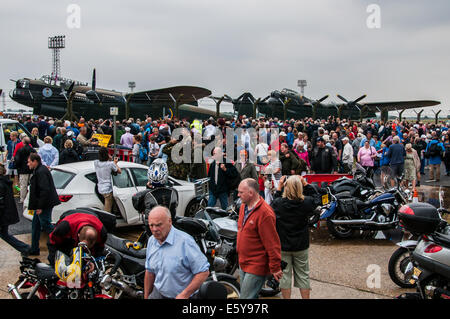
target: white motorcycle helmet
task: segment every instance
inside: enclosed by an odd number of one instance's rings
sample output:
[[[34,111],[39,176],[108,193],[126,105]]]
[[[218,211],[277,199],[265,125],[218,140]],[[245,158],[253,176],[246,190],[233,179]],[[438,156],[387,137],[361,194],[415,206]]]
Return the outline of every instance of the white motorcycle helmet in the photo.
[[[167,184],[168,180],[168,167],[165,161],[161,159],[157,159],[149,166],[147,174],[148,178],[148,179],[153,186],[162,186]]]

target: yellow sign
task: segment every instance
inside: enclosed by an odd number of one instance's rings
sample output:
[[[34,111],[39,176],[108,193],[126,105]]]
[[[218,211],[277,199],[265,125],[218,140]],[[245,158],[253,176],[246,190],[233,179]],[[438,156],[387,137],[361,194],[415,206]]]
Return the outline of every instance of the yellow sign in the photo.
[[[111,139],[111,135],[99,134],[93,134],[91,138],[95,138],[98,139],[99,143],[99,146],[106,147],[107,147],[110,139]]]
[[[327,205],[329,202],[328,194],[324,195],[322,197],[322,205]]]

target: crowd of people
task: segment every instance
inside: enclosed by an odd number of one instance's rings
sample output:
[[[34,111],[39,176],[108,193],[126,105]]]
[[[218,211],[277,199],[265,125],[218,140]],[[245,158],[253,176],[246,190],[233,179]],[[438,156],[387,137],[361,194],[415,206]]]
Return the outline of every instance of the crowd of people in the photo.
[[[30,206],[39,212],[33,219],[32,247],[14,240],[8,233],[7,226],[18,220],[12,217],[1,224],[1,236],[23,253],[38,251],[38,232],[43,229],[51,234],[53,227],[49,222],[48,213],[57,202],[52,191],[43,197],[47,202],[43,203],[41,186],[48,190],[51,185],[40,185],[41,180],[50,183],[48,170],[59,164],[96,159],[99,192],[105,197],[105,210],[111,211],[112,199],[111,172],[120,172],[116,158],[113,162],[106,148],[101,148],[94,134],[113,135],[115,125],[116,140],[110,140],[108,144],[116,144],[116,148],[129,151],[133,162],[150,165],[157,159],[167,164],[169,175],[177,179],[192,181],[204,178],[209,178],[209,206],[216,206],[218,200],[223,209],[227,208],[229,201],[240,197],[243,203],[239,214],[237,247],[239,255],[242,298],[256,298],[266,276],[272,274],[276,280],[280,280],[283,297],[288,299],[291,294],[292,277],[303,298],[310,298],[308,255],[309,240],[307,213],[315,208],[312,198],[305,196],[303,190],[308,184],[302,176],[309,174],[350,174],[356,163],[362,166],[369,176],[380,173],[382,180],[386,176],[401,177],[405,186],[415,188],[420,185],[421,177],[428,167],[430,179],[425,182],[439,182],[441,175],[441,162],[445,163],[446,173],[450,177],[450,142],[449,123],[425,124],[420,122],[367,120],[360,122],[331,117],[324,119],[280,120],[276,118],[255,118],[193,120],[163,119],[128,119],[114,123],[109,119],[87,120],[81,118],[78,122],[62,121],[41,116],[37,119],[27,118],[22,122],[31,134],[10,132],[4,166],[0,173],[0,199],[19,191],[19,202],[23,202],[27,194],[27,187],[31,182]],[[168,237],[172,240],[181,236],[177,233],[170,235],[170,213],[160,209],[149,217],[149,225],[165,225],[164,234],[155,236],[151,245],[159,248]],[[156,274],[151,271],[146,281],[151,287],[162,279],[151,277]],[[203,260],[194,258],[203,261],[195,267],[204,278],[207,267]],[[146,290],[146,296],[158,296],[166,291],[160,286],[158,291]],[[283,271],[279,265],[282,259],[288,266]],[[182,290],[185,298],[195,290]],[[38,150],[38,139],[45,143]],[[190,161],[180,161],[175,154]],[[179,137],[172,134],[181,128]],[[197,151],[207,155],[197,157]],[[185,154],[186,148],[191,154]],[[5,205],[14,206],[5,201]]]

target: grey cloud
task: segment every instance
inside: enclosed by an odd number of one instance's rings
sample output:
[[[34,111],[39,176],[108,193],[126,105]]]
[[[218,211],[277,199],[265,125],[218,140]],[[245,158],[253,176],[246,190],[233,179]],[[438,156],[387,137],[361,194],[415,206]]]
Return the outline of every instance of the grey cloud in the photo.
[[[286,0],[278,1],[159,0],[147,1],[94,1],[80,0],[82,29],[69,29],[65,26],[67,6],[75,1],[5,2],[2,6],[0,34],[6,47],[0,66],[4,75],[0,80],[0,87],[7,89],[13,86],[7,79],[25,76],[37,77],[50,71],[51,54],[47,47],[47,37],[57,34],[67,34],[67,48],[61,52],[63,75],[90,82],[92,68],[97,67],[97,86],[125,91],[129,80],[135,80],[139,90],[185,84],[205,86],[218,95],[226,93],[235,97],[248,90],[256,96],[265,96],[273,90],[285,87],[296,89],[296,81],[302,77],[308,80],[307,95],[316,98],[329,94],[339,93],[351,98],[367,93],[369,101],[412,99],[437,99],[442,101],[444,110],[448,110],[450,95],[447,91],[449,62],[449,20],[446,16],[450,4],[443,0],[428,2],[416,0],[380,1],[333,0],[305,1]],[[370,31],[366,26],[367,4],[378,3],[382,11],[382,29]]]

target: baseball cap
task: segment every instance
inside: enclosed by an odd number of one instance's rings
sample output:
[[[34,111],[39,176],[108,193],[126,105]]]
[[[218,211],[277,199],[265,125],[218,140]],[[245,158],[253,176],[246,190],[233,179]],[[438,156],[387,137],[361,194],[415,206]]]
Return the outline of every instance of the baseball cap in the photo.
[[[128,132],[132,129],[130,127],[126,127],[125,130],[126,131]]]

